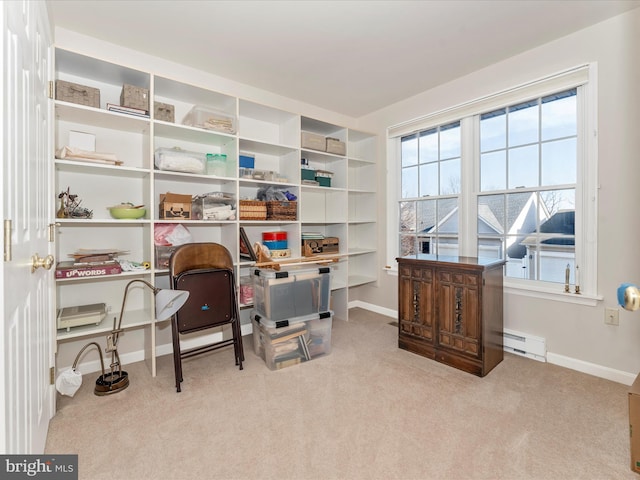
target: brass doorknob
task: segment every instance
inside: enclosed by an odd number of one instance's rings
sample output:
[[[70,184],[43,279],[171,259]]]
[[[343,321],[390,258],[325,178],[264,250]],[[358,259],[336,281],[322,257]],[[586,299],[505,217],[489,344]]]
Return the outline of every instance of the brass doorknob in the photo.
[[[36,253],[32,258],[32,264],[31,273],[35,272],[36,269],[41,267],[47,270],[51,269],[54,263],[54,258],[52,255],[48,255],[44,258],[42,258]]]

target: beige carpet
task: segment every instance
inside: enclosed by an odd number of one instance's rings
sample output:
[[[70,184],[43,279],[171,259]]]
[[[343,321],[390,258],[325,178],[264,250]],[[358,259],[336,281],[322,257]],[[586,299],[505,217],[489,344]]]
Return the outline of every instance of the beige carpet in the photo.
[[[92,394],[93,375],[86,375],[80,391],[72,398],[58,396],[58,413],[51,422],[46,454],[79,454],[79,479],[417,479],[638,479],[629,467],[627,386],[509,354],[486,378],[479,378],[397,348],[397,328],[388,324],[392,319],[360,309],[352,309],[349,322],[334,321],[331,355],[273,372],[253,353],[251,337],[245,337],[246,368],[241,372],[234,366],[232,352],[228,349],[185,361],[183,391],[176,394],[171,357],[160,358],[157,378],[151,378],[144,364],[126,365],[132,386],[112,397],[97,397]]]

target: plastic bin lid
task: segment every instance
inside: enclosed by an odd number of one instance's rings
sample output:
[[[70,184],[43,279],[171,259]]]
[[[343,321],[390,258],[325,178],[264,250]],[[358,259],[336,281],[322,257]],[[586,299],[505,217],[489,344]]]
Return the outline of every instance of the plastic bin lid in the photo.
[[[321,312],[303,316],[295,317],[289,319],[274,321],[272,321],[265,316],[261,315],[255,310],[251,310],[250,315],[250,319],[255,321],[269,328],[281,328],[313,320],[316,320],[328,318],[332,318],[334,313],[331,311]]]
[[[258,268],[254,270],[254,275],[269,278],[287,278],[290,276],[310,274],[314,273],[323,274],[330,274],[331,270],[331,266],[321,266],[323,267],[307,268],[300,268],[294,267],[284,268],[280,271],[276,271],[272,269],[264,268]]]

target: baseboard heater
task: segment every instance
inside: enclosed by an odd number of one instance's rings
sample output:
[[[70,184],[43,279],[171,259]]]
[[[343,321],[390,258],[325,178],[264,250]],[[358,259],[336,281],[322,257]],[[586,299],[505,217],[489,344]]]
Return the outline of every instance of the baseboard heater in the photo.
[[[505,351],[537,360],[542,362],[546,362],[546,342],[544,338],[539,337],[528,334],[507,329],[503,329],[503,337],[504,351]]]

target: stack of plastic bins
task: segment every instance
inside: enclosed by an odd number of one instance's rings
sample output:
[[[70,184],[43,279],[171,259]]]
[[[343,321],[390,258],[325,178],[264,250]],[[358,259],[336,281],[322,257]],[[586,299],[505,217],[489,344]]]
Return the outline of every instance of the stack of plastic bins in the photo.
[[[331,352],[331,333],[333,313],[329,309],[331,271],[329,267],[314,267],[310,268],[289,268],[278,271],[267,269],[256,269],[253,276],[254,282],[254,309],[251,313],[254,352],[262,358],[270,369],[274,370],[307,361]]]

